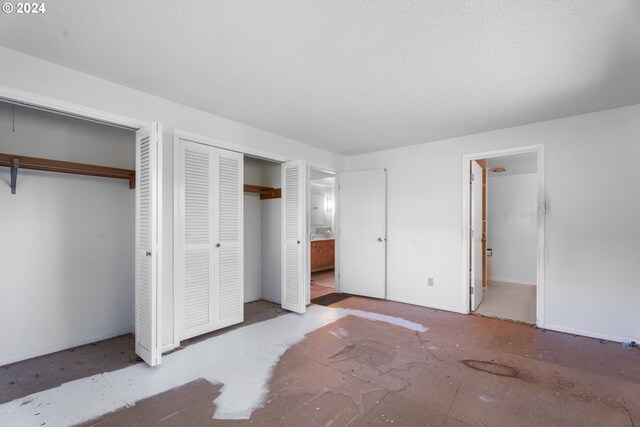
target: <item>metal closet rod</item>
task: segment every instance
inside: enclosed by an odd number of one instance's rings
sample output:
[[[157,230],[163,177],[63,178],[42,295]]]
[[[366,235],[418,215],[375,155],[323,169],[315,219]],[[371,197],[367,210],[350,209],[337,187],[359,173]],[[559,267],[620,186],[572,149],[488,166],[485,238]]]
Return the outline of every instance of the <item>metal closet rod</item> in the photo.
[[[124,179],[129,181],[129,189],[135,189],[135,170],[117,168],[87,164],[18,155],[0,153],[0,166],[9,167],[12,169],[11,178],[11,186],[12,194],[16,193],[17,172],[19,168],[44,171],[102,177],[109,178]]]

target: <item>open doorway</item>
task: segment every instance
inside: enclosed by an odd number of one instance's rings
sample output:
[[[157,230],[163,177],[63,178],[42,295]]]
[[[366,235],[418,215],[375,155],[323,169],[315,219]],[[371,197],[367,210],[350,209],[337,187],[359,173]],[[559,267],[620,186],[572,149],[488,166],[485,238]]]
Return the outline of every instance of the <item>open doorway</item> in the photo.
[[[310,277],[310,299],[314,300],[316,298],[336,292],[336,281],[335,264],[336,257],[335,244],[335,174],[310,167],[309,176],[309,228],[310,246],[309,255]]]
[[[470,310],[479,315],[516,321],[536,325],[538,306],[538,231],[539,227],[538,204],[539,195],[538,152],[531,151],[471,160],[468,165],[470,173],[469,198],[469,222]]]

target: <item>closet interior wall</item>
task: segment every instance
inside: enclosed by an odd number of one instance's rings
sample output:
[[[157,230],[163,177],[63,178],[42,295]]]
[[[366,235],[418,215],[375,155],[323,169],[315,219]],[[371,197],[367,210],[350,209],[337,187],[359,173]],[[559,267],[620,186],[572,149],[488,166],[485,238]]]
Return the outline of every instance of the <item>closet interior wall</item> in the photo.
[[[3,166],[0,170],[0,234],[3,243],[0,247],[0,292],[5,303],[0,311],[0,365],[131,332],[134,325],[134,246],[135,194],[126,180],[22,169],[18,172],[16,194],[12,195],[10,189],[11,169]],[[0,103],[0,153],[12,154],[135,170],[135,132],[6,103]]]
[[[244,289],[245,303],[262,299],[280,304],[281,300],[281,198],[261,199],[260,195],[244,192],[244,224],[245,228],[244,241],[245,254],[244,265]],[[244,172],[245,184],[277,188],[281,188],[281,164],[262,160],[244,156]]]

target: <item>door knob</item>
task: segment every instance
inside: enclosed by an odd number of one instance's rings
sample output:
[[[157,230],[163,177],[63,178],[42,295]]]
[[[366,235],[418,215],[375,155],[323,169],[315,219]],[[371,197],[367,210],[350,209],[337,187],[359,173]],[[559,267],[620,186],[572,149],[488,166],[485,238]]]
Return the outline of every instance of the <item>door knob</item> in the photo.
[[[380,237],[376,240],[379,242],[383,242],[385,239],[381,237]]]
[[[216,246],[217,247],[219,248],[221,245],[220,243],[217,243]]]
[[[145,255],[148,257],[150,257],[152,255],[151,251],[146,251]]]

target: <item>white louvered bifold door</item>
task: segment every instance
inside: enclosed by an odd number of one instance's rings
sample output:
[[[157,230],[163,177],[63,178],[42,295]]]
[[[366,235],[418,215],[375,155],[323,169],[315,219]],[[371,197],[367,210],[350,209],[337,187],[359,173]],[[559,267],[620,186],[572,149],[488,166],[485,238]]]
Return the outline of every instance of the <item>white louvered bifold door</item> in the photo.
[[[307,276],[306,271],[307,265],[305,245],[307,241],[306,237],[307,211],[306,207],[307,191],[307,167],[305,161],[299,160],[282,164],[282,201],[283,205],[282,248],[282,308],[299,313],[304,313],[306,309],[306,287],[310,285],[306,280]]]
[[[244,290],[243,281],[243,230],[244,216],[243,203],[244,199],[243,155],[238,153],[224,150],[217,150],[216,187],[217,191],[216,204],[216,245],[215,270],[217,274],[216,303],[215,307],[217,328],[229,326],[243,321]]]
[[[178,197],[180,207],[176,224],[181,232],[176,235],[176,246],[181,248],[175,267],[177,275],[182,281],[177,297],[182,311],[182,327],[180,339],[187,339],[208,332],[214,328],[215,318],[213,311],[214,296],[213,291],[215,269],[213,259],[215,251],[214,220],[213,222],[214,204],[215,148],[188,141],[180,141],[179,160],[175,172],[179,177]]]
[[[136,246],[135,275],[135,351],[145,362],[152,366],[161,363],[160,322],[160,283],[158,271],[159,239],[159,184],[160,144],[161,133],[159,124],[154,123],[149,126],[139,129],[136,133],[136,230],[135,242]]]
[[[176,223],[175,247],[176,255],[175,261],[176,293],[179,308],[180,340],[187,339],[243,321],[243,155],[187,140],[179,140],[176,165],[178,208]]]

